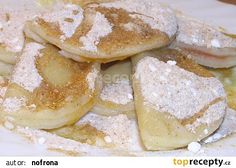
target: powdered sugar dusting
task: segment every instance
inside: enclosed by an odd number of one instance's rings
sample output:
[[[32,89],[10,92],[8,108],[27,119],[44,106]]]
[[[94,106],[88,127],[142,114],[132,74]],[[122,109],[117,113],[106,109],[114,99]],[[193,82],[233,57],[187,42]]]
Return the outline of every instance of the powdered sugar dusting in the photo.
[[[177,64],[176,61],[175,61],[170,60],[166,62],[170,65],[176,65]]]
[[[158,1],[154,0],[150,0],[146,1],[142,0],[122,0],[118,1],[99,4],[103,7],[110,8],[123,9],[131,13],[130,16],[132,17],[141,19],[144,23],[148,24],[152,29],[157,29],[165,33],[170,37],[171,37],[176,33],[177,29],[177,23],[175,15],[173,11],[169,8],[160,4]]]
[[[16,132],[30,139],[33,143],[38,144],[39,144],[44,147],[47,149],[63,151],[64,152],[71,152],[78,155],[86,155],[90,156],[99,155],[108,155],[108,156],[112,154],[111,151],[92,146],[68,139],[63,138],[53,134],[46,132],[46,131],[28,128],[26,128],[18,126],[15,129]],[[43,142],[45,143],[41,144],[40,143],[42,142],[41,138],[43,137],[44,138]]]
[[[87,75],[86,79],[88,83],[89,89],[93,91],[94,93],[95,88],[96,80],[98,76],[98,72],[99,73],[97,69],[94,67],[93,67],[92,71]]]
[[[179,25],[179,29],[177,37],[177,42],[182,42],[186,44],[201,46],[209,48],[213,47],[214,48],[236,47],[236,39],[234,39],[225,35],[218,29],[205,23],[184,15],[182,14],[177,14],[178,21]]]
[[[236,133],[236,111],[232,109],[228,108],[224,119],[223,122],[219,128],[218,130],[217,128],[216,132],[202,141],[205,143],[212,143],[216,141],[220,140],[225,137],[234,133]]]
[[[85,35],[87,36],[83,36],[79,39],[83,46],[82,48],[88,51],[95,52],[97,51],[97,45],[99,44],[100,40],[100,38],[106,37],[108,35],[112,32],[112,26],[104,15],[99,12],[96,12],[91,30]]]
[[[21,98],[15,97],[8,97],[10,98],[6,98],[3,102],[2,105],[4,110],[7,112],[15,112],[19,110],[20,110],[21,107],[25,106],[26,100],[24,97],[19,97]]]
[[[142,146],[140,142],[137,124],[135,120],[129,120],[125,115],[121,115],[110,117],[106,117],[93,114],[89,113],[79,121],[76,125],[80,125],[89,124],[94,127],[98,130],[100,130],[106,134],[105,138],[107,141],[107,143],[111,143],[115,145],[112,149],[100,148],[95,146],[91,146],[85,143],[81,143],[77,141],[72,140],[63,138],[53,134],[45,132],[46,131],[39,130],[17,126],[15,129],[16,132],[22,134],[27,137],[38,145],[40,140],[43,136],[43,144],[46,148],[51,149],[57,149],[65,151],[75,152],[80,155],[97,156],[109,155],[107,156],[116,155],[121,155],[121,152],[127,155],[132,151],[143,151]]]
[[[89,113],[76,124],[78,125],[89,124],[99,130],[104,132],[108,136],[111,138],[112,143],[114,143],[118,148],[128,150],[140,150],[141,148],[140,144],[139,139],[138,129],[135,121],[133,120],[128,119],[126,115],[120,115],[108,117],[96,115],[96,114]]]
[[[16,53],[16,52],[20,52],[23,48],[25,39],[24,40],[24,36],[23,31],[25,22],[35,17],[37,13],[35,10],[33,13],[33,11],[25,9],[24,10],[20,9],[13,9],[1,7],[0,14],[0,44],[1,44],[9,51]]]
[[[35,88],[39,87],[41,83],[42,79],[42,78],[39,74],[35,64],[36,57],[40,55],[40,50],[44,48],[44,46],[34,42],[30,42],[32,43],[28,43],[24,49],[23,53],[20,57],[20,59],[18,63],[16,65],[13,72],[11,80],[12,83],[15,83],[19,85],[25,89],[31,92],[33,92]]]
[[[222,101],[220,102],[210,106],[208,109],[201,118],[197,118],[195,122],[192,124],[186,125],[186,128],[190,131],[194,133],[195,133],[195,129],[199,127],[199,126],[203,124],[207,124],[208,126],[214,122],[219,120],[223,118],[225,114],[227,106],[227,103],[224,101]]]
[[[135,78],[140,82],[141,90],[145,102],[155,108],[159,112],[167,112],[179,119],[185,119],[191,117],[195,114],[199,112],[207,105],[211,102],[218,98],[222,98],[226,99],[226,97],[223,86],[216,78],[206,78],[198,76],[193,73],[180,68],[175,65],[171,65],[158,60],[158,59],[150,57],[146,57],[138,62],[136,69]],[[154,73],[149,67],[151,65],[157,69]],[[216,117],[222,116],[222,113],[218,112]]]
[[[133,91],[129,81],[127,80],[119,80],[115,83],[109,84],[107,84],[104,86],[100,95],[100,98],[104,101],[109,101],[117,104],[121,104],[124,105],[129,103],[133,101]]]
[[[191,152],[195,153],[199,152],[201,148],[201,144],[197,142],[192,142],[188,145],[187,149]]]
[[[134,31],[139,33],[140,31],[141,33],[141,28],[139,27],[140,26],[134,23],[130,22],[125,24],[124,23],[123,28],[127,31]]]
[[[60,24],[59,25],[60,27],[60,29],[63,33],[62,37],[61,35],[61,40],[63,41],[67,38],[68,38],[72,37],[75,32],[77,28],[81,23],[84,17],[83,14],[83,10],[80,6],[71,4],[59,4],[54,7],[52,13],[51,11],[47,13],[46,13],[41,17],[39,17],[47,22]]]
[[[219,40],[215,39],[214,39],[210,41],[212,42],[211,43],[212,47],[219,48],[221,47]]]

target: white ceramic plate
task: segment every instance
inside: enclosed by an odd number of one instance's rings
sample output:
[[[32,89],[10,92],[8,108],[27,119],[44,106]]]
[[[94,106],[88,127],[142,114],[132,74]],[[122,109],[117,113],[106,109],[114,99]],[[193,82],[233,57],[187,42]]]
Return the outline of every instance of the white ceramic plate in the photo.
[[[174,8],[176,8],[188,14],[212,24],[226,28],[230,33],[236,33],[236,24],[235,20],[236,12],[236,6],[221,3],[214,0],[197,0],[199,1],[191,0],[159,0],[169,4]],[[0,128],[0,156],[57,156],[64,155],[63,153],[50,151],[41,145],[37,145],[30,142],[26,139],[1,127]],[[211,144],[202,146],[202,152],[194,154],[186,150],[181,150],[161,152],[156,152],[152,155],[161,156],[192,156],[196,155],[203,156],[236,156],[236,133],[218,142]],[[36,0],[0,0],[0,6],[4,5],[10,7],[17,8],[21,7],[26,6],[37,9],[37,4]]]

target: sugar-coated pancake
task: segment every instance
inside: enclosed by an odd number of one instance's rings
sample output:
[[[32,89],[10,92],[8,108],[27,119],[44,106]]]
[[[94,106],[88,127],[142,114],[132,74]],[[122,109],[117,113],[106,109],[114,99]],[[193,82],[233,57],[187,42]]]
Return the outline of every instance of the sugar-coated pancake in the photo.
[[[40,13],[40,11],[28,9],[17,9],[6,7],[0,7],[0,61],[10,64],[15,64],[17,55],[19,55],[21,52],[24,46],[25,39],[23,31],[25,22],[28,20],[32,19],[36,14]]]
[[[64,154],[67,156],[143,156],[165,156],[182,152],[187,153],[192,155],[194,154],[183,149],[176,151],[167,151],[163,152],[157,151],[147,151],[143,146],[139,136],[139,132],[137,126],[136,120],[129,119],[124,115],[113,116],[107,117],[89,113],[78,122],[74,125],[52,130],[48,130],[49,132],[29,128],[19,127],[14,127],[9,123],[4,126],[10,129],[28,139],[33,143],[44,147],[50,150],[56,151]],[[231,126],[236,117],[236,113],[233,109],[228,109],[224,121],[219,130],[210,137],[208,138],[216,137],[221,140],[224,137],[219,137],[219,133],[221,134],[225,134],[225,130],[232,130]],[[204,150],[206,154],[209,149],[209,147],[215,149],[216,144],[206,145],[202,142],[202,150]],[[203,154],[198,151],[199,156]]]
[[[81,58],[87,59],[91,61],[109,62],[106,60],[120,60],[143,51],[161,47],[168,45],[175,36],[177,29],[177,22],[173,11],[169,8],[160,4],[154,0],[149,1],[135,0],[121,1],[89,4],[81,8],[79,5],[59,3],[53,7],[53,10],[35,19],[27,24],[28,29],[37,36],[57,46],[68,53],[72,53],[71,58],[77,61]]]
[[[13,69],[13,65],[5,63],[6,62],[1,62],[0,60],[0,76],[2,76],[9,77]]]
[[[49,132],[65,138],[73,140],[84,144],[98,147],[102,147],[104,149],[123,150],[127,152],[130,151],[140,151],[144,150],[140,141],[138,129],[137,124],[135,119],[130,119],[124,114],[115,115],[111,116],[107,116],[91,113],[86,114],[81,120],[74,125],[60,128],[52,130],[49,130]]]
[[[226,68],[231,67],[236,65],[236,38],[224,33],[218,28],[211,26],[204,22],[199,21],[195,19],[184,15],[185,14],[177,13],[177,16],[179,28],[177,35],[176,41],[172,45],[175,47],[179,48],[186,54],[190,56],[200,64],[206,66],[214,68]]]
[[[93,107],[95,97],[101,87],[101,81],[97,79],[99,78],[100,65],[96,63],[95,64],[89,63],[78,63],[72,60],[65,58],[59,54],[60,50],[51,45],[44,45],[34,42],[28,42],[26,45],[15,66],[10,80],[8,88],[4,97],[2,105],[0,108],[0,114],[2,119],[7,120],[15,124],[42,129],[50,129],[72,124],[76,122]]]
[[[227,108],[226,95],[222,84],[208,71],[192,61],[177,51],[168,49],[163,49],[150,52],[144,52],[131,59],[134,65],[134,72],[133,85],[136,110],[139,128],[143,144],[149,150],[167,150],[179,148],[187,146],[191,142],[199,141],[214,132],[221,124]]]
[[[21,10],[0,6],[0,127],[7,129],[46,149],[72,156],[145,156],[168,155],[185,152],[188,154],[195,151],[186,151],[181,149],[196,143],[204,148],[198,151],[197,156],[207,149],[206,144],[223,138],[236,132],[236,112],[230,108],[236,109],[236,67],[236,39],[235,35],[226,34],[213,27],[177,12],[155,0],[36,0],[37,8],[43,7],[42,11],[27,9]],[[205,69],[202,65],[209,67]],[[166,151],[180,149],[177,151]]]
[[[102,70],[103,80],[103,87],[99,96],[97,97],[95,105],[91,111],[97,114],[108,116],[112,116],[120,114],[125,114],[129,117],[131,118],[135,118],[135,110],[133,96],[132,82],[131,71],[131,64],[130,60],[124,60],[126,61],[117,62],[110,66],[106,67],[105,68],[106,64],[104,65],[104,69]]]

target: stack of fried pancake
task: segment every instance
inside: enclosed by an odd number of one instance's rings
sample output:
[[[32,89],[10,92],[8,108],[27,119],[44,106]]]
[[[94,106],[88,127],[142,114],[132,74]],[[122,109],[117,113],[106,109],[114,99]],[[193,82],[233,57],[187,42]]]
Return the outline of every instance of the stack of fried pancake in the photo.
[[[18,126],[46,130],[53,134],[85,144],[106,148],[122,150],[169,150],[186,147],[189,143],[199,141],[213,133],[219,128],[228,109],[232,108],[236,109],[235,101],[234,70],[236,63],[236,39],[225,34],[211,26],[174,11],[166,5],[161,4],[155,0],[93,0],[87,1],[75,0],[69,1],[65,0],[56,3],[31,18],[27,17],[15,16],[13,11],[5,9],[0,14],[0,40],[0,75],[5,77],[0,77],[0,114],[2,123],[11,123],[13,128]],[[8,36],[11,31],[17,31],[15,38]],[[20,28],[15,29],[19,24]]]

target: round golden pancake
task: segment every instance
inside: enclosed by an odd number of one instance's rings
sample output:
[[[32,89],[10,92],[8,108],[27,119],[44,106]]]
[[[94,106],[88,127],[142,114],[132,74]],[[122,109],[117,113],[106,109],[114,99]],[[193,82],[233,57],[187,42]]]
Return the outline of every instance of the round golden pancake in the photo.
[[[147,150],[168,150],[175,149],[187,146],[191,142],[199,141],[214,132],[219,127],[223,120],[227,108],[226,95],[222,84],[208,71],[177,51],[169,49],[164,49],[141,53],[132,59],[134,66],[134,71],[133,86],[135,98],[136,113],[137,113],[139,129],[142,141]]]
[[[32,19],[33,18],[41,12],[40,9],[36,10],[26,8],[26,9],[18,8],[14,8],[14,7],[10,8],[6,6],[1,6],[0,9],[0,61],[10,64],[11,64],[15,65],[17,56],[20,54],[24,46],[25,41],[24,30],[24,25],[27,21]]]
[[[130,1],[117,1],[113,2],[89,4],[82,8],[77,5],[67,4],[55,5],[52,11],[28,23],[28,28],[39,37],[57,46],[63,50],[68,52],[93,61],[99,60],[101,62],[104,60],[120,60],[138,53],[144,51],[165,46],[169,44],[175,36],[177,29],[177,25],[175,16],[171,9],[154,1],[128,0]],[[75,56],[71,59],[77,60]]]
[[[77,121],[93,107],[96,95],[98,92],[101,85],[99,78],[100,64],[84,63],[78,63],[72,60],[65,58],[59,54],[59,50],[51,45],[43,45],[33,42],[28,42],[23,52],[14,68],[9,85],[3,100],[0,114],[2,118],[7,120],[10,118],[14,124],[43,129],[50,129],[72,124]]]
[[[204,22],[195,19],[185,15],[181,13],[176,13],[177,18],[179,27],[176,39],[172,46],[179,48],[186,54],[191,56],[196,62],[202,65],[213,68],[228,68],[236,65],[236,38],[232,35],[226,34],[219,29]]]

